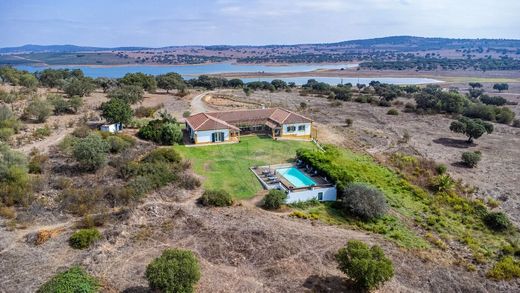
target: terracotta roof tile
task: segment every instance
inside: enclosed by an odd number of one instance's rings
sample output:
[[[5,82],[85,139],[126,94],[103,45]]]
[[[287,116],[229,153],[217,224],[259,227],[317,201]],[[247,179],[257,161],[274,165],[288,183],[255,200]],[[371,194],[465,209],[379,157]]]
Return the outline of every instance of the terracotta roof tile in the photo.
[[[239,130],[235,125],[241,125],[264,124],[271,128],[279,127],[283,124],[306,123],[312,122],[312,120],[301,115],[285,109],[279,108],[268,108],[266,109],[236,110],[232,111],[209,112],[205,113],[199,113],[191,116],[186,119],[187,123],[195,130],[233,129]]]

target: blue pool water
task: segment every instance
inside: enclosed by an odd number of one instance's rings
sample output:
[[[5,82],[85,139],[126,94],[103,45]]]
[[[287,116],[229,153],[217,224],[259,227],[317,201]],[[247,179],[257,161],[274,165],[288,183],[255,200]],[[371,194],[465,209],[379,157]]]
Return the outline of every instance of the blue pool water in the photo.
[[[316,185],[316,182],[315,182],[295,167],[291,167],[287,168],[284,168],[276,169],[276,171],[297,188],[309,186]]]

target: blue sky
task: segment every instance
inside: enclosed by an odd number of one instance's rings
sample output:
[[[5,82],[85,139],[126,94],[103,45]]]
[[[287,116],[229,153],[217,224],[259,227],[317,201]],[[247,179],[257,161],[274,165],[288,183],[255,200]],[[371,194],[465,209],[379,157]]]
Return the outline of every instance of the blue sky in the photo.
[[[158,46],[200,44],[284,44],[329,42],[395,35],[406,35],[475,38],[509,38],[520,39],[520,0],[512,0],[318,0],[183,0],[123,0],[0,0],[0,47],[28,44],[69,44],[95,46]]]

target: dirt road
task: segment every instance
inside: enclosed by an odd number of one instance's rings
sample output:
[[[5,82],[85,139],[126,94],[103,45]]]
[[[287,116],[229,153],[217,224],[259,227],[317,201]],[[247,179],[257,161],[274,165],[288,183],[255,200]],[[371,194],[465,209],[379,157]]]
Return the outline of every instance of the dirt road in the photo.
[[[204,102],[203,98],[207,95],[214,92],[204,92],[200,94],[195,96],[192,100],[191,103],[191,113],[194,114],[208,111],[209,110],[208,105]]]

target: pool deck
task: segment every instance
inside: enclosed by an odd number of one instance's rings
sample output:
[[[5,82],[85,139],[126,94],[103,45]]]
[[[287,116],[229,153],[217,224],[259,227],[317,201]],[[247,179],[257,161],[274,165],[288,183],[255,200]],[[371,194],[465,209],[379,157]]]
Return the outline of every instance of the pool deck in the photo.
[[[305,168],[298,167],[296,164],[287,163],[285,164],[278,164],[266,166],[258,166],[250,168],[254,173],[259,180],[266,189],[275,189],[280,183],[290,191],[306,190],[323,187],[330,187],[334,185],[322,177],[315,174],[312,174]],[[313,186],[308,186],[297,188],[292,184],[283,176],[275,172],[276,169],[283,168],[289,168],[291,167],[295,167],[304,174],[311,179],[317,184]]]

